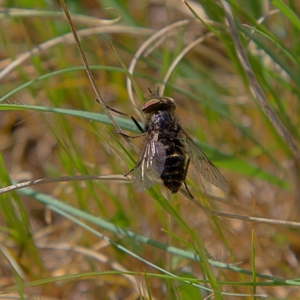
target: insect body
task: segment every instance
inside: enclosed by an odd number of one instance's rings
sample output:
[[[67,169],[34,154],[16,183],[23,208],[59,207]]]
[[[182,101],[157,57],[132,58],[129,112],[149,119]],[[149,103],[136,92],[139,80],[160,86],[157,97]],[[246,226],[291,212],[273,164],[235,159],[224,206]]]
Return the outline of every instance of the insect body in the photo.
[[[219,170],[215,167],[181,127],[174,114],[176,108],[174,100],[169,97],[159,97],[152,94],[152,98],[148,99],[141,108],[146,117],[145,131],[146,137],[137,162],[133,170],[132,182],[134,189],[138,192],[145,191],[157,182],[161,178],[165,186],[173,193],[177,192],[185,181],[190,160],[195,165],[197,170],[208,180],[214,185],[226,191],[229,189],[227,182]]]

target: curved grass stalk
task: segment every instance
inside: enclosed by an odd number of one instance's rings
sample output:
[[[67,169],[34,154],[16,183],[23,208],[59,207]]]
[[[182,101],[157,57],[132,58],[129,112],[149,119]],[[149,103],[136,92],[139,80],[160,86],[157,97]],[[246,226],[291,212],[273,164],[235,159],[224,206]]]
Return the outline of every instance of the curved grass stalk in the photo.
[[[195,205],[206,213],[212,215],[228,218],[232,219],[236,219],[244,221],[262,223],[266,224],[279,225],[291,227],[296,228],[300,228],[300,222],[287,221],[281,220],[272,219],[256,217],[247,216],[232,214],[215,211],[213,211],[207,208],[194,198],[192,198],[182,187],[180,191],[183,194]]]
[[[5,244],[0,243],[0,251],[7,260],[11,266],[12,266],[14,270],[18,275],[18,276],[24,280],[26,280],[28,279],[26,275],[22,269],[22,268],[17,261],[13,255],[8,250],[4,245]]]
[[[131,181],[130,176],[126,177],[123,175],[79,175],[75,176],[65,176],[56,178],[44,179],[40,179],[18,183],[0,189],[0,195],[9,192],[27,187],[39,185],[56,182],[80,181],[89,180],[109,180],[130,183]],[[225,213],[211,210],[206,207],[200,203],[197,199],[193,198],[187,193],[185,189],[181,188],[180,192],[191,201],[195,205],[203,211],[208,214],[232,219],[236,219],[244,221],[261,223],[268,224],[286,226],[296,228],[300,228],[300,222],[287,221],[256,217],[247,216]]]
[[[133,239],[137,242],[145,244],[165,251],[169,253],[195,261],[200,262],[201,260],[200,256],[192,251],[188,250],[183,250],[179,248],[162,243],[145,236],[139,235],[131,231],[119,227],[114,224],[103,219],[98,216],[94,216],[84,211],[78,209],[46,194],[37,192],[29,188],[25,188],[18,192],[23,195],[29,196],[59,213],[63,212],[73,217],[77,224],[79,218],[80,219],[85,220],[104,229],[114,233],[118,235]],[[243,269],[235,265],[216,261],[208,258],[208,262],[214,267],[224,269],[243,274],[252,276],[253,274],[252,270]],[[296,279],[292,279],[286,280],[275,276],[258,273],[255,276],[262,279],[269,280],[274,284],[278,283],[299,286],[299,281]]]
[[[153,43],[165,35],[172,30],[179,27],[184,26],[190,23],[192,21],[188,20],[184,20],[177,22],[165,27],[152,35],[140,46],[134,55],[129,65],[128,70],[130,74],[133,74],[134,70],[136,66],[137,62],[147,48],[148,47],[153,45]],[[138,106],[135,102],[133,95],[132,84],[130,78],[127,77],[126,81],[126,85],[129,98],[132,103],[134,108],[138,107]],[[136,113],[141,117],[141,113],[140,111],[136,109]]]
[[[41,249],[62,250],[68,252],[73,252],[78,253],[96,261],[106,264],[110,266],[112,270],[119,272],[122,276],[128,280],[138,294],[139,290],[136,280],[131,276],[127,274],[130,270],[125,269],[121,264],[116,261],[108,259],[107,255],[102,254],[94,248],[90,249],[86,247],[75,245],[68,243],[52,243],[47,242],[45,243],[37,241],[38,237],[36,234],[35,236],[37,248]],[[102,249],[106,246],[108,246],[111,244],[107,241],[105,246],[100,248]]]
[[[265,15],[259,18],[257,21],[258,24],[262,24],[269,16],[272,16],[278,13],[279,13],[281,12],[277,9],[273,9],[275,10],[270,11]],[[247,48],[252,39],[253,34],[254,36],[255,30],[256,29],[253,29],[252,28],[251,33],[248,38],[247,45],[246,43],[246,48]]]
[[[0,189],[0,195],[9,192],[27,187],[34,186],[51,183],[75,181],[96,180],[107,180],[125,182],[129,182],[130,180],[128,176],[128,178],[123,175],[77,175],[75,176],[63,176],[55,178],[40,179],[32,180],[14,184]]]
[[[280,120],[268,102],[257,80],[249,62],[242,45],[239,37],[234,19],[230,5],[226,1],[222,0],[221,1],[226,17],[231,35],[236,49],[237,55],[244,70],[248,78],[250,89],[254,97],[262,110],[274,127],[277,132],[286,144],[286,145],[297,160],[300,161],[300,148],[299,146]]]
[[[43,17],[56,18],[65,19],[65,15],[63,12],[57,11],[56,12],[30,9],[8,8],[0,8],[0,18],[15,17],[30,17],[28,18],[37,17]],[[107,8],[116,12],[118,16],[115,18],[110,20],[108,19],[101,19],[84,15],[76,14],[71,14],[74,21],[79,23],[83,23],[87,25],[94,25],[98,26],[102,25],[111,25],[116,23],[120,21],[121,16],[118,10],[111,8]]]
[[[11,63],[4,68],[0,73],[0,80],[6,76],[13,70],[20,65],[25,61],[29,59],[34,55],[38,55],[47,50],[59,44],[67,44],[75,42],[72,33],[67,33],[65,35],[51,39],[35,47],[28,51],[21,54]],[[146,35],[152,34],[153,30],[142,28],[138,30],[134,27],[122,25],[115,25],[106,27],[100,26],[98,27],[79,30],[77,33],[80,38],[88,36],[97,34],[114,33],[120,33],[136,35]]]
[[[74,217],[63,210],[60,209],[56,207],[50,205],[49,208],[54,211],[61,215],[70,220],[81,227],[84,228],[92,233],[98,237],[106,241],[115,247],[119,250],[123,252],[153,268],[163,273],[164,274],[168,275],[175,279],[180,277],[154,264],[145,259],[140,256],[129,250],[123,246],[117,243],[108,237],[84,223],[79,220],[79,219]],[[183,281],[186,283],[207,291],[212,292],[212,289],[202,286],[199,285],[189,281]],[[234,295],[232,294],[230,293],[230,295]]]
[[[161,86],[160,90],[163,95],[164,93],[165,86],[171,75],[177,65],[186,54],[193,48],[207,39],[214,37],[216,35],[213,33],[209,32],[204,36],[197,39],[191,43],[179,53],[179,54],[174,60],[170,66],[168,70],[163,79],[162,88]]]
[[[129,137],[124,134],[122,129],[119,125],[115,120],[111,113],[111,111],[105,102],[95,82],[94,77],[91,71],[87,60],[84,52],[82,48],[75,28],[70,14],[68,10],[64,1],[65,0],[60,0],[61,5],[65,13],[74,38],[78,47],[79,52],[86,70],[86,72],[97,99],[98,103],[99,102],[103,109],[105,113],[115,128],[118,133],[121,134],[125,141],[138,153],[139,149],[135,146]]]

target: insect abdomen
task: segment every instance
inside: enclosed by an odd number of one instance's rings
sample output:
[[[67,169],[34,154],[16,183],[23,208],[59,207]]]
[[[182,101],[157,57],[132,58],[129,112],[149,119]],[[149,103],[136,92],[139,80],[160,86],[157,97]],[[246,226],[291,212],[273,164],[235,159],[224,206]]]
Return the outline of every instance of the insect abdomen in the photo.
[[[177,193],[185,179],[186,174],[185,167],[185,157],[182,150],[180,146],[175,144],[181,144],[177,139],[170,140],[163,139],[159,141],[165,145],[167,158],[165,163],[163,172],[161,176],[165,186],[173,193]]]

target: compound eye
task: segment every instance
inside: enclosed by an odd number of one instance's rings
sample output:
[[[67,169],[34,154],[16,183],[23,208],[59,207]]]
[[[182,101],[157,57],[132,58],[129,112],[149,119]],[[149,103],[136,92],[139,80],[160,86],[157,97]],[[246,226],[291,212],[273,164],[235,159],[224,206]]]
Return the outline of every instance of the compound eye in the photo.
[[[152,98],[142,105],[141,110],[145,112],[146,111],[153,108],[162,101],[158,100],[160,99]]]

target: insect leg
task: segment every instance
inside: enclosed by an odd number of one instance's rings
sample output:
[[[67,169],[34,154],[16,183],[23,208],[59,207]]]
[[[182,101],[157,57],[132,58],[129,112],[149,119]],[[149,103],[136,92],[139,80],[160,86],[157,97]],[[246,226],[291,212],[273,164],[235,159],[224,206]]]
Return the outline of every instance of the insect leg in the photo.
[[[128,135],[122,132],[118,132],[119,134],[126,137],[134,139],[132,138],[138,138],[146,134],[145,132],[134,136]]]
[[[121,115],[128,117],[130,117],[128,115],[115,109],[108,106],[106,106],[109,110]]]
[[[108,110],[109,108],[109,110],[121,115],[129,117],[128,115],[124,113],[110,107],[106,105],[105,105]],[[96,100],[100,105],[100,102],[97,98]]]
[[[123,175],[125,177],[127,177],[129,174],[135,170],[135,168],[131,169],[130,171]]]
[[[184,185],[187,191],[191,198],[194,198],[192,194],[190,192],[188,188],[185,179],[184,181]],[[186,178],[187,173],[190,161],[190,159],[188,159],[186,167],[185,174],[184,178]]]
[[[144,129],[142,128],[136,119],[132,116],[130,117],[137,127],[142,133],[145,133]]]
[[[189,195],[193,200],[194,198],[192,194],[191,194],[187,186],[186,181],[184,181],[184,185]],[[131,171],[129,173],[125,175],[125,176],[129,174]]]
[[[146,134],[146,133],[142,127],[140,125],[136,119],[132,116],[130,116],[131,119],[137,127],[141,132],[142,133],[135,136],[131,136],[126,134],[122,132],[117,132],[121,135],[130,138],[137,138],[142,136]],[[114,112],[123,116],[129,117],[129,115],[119,111],[106,105],[106,108],[113,112]],[[124,177],[127,177],[130,173],[134,171],[135,167],[128,172],[125,175],[124,173]],[[100,103],[98,99],[95,100],[99,103]]]
[[[120,111],[110,107],[106,105],[106,108],[113,112],[114,112],[123,116],[129,117],[129,115],[124,113]],[[143,133],[145,132],[136,119],[132,116],[130,116],[131,119],[135,124],[139,130]],[[124,136],[131,137],[126,135],[124,135],[126,134],[120,134]],[[95,100],[99,103],[100,103],[98,99]],[[137,137],[139,137],[138,135]]]

